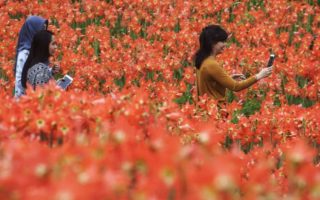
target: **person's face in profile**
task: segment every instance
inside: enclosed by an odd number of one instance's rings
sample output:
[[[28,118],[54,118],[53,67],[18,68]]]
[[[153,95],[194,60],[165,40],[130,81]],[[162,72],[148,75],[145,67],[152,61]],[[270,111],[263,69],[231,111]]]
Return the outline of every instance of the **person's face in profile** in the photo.
[[[57,44],[54,37],[53,35],[50,43],[49,46],[49,52],[51,56],[54,54],[57,48]]]
[[[213,51],[215,55],[221,54],[223,51],[226,45],[225,42],[222,42],[220,41],[214,45],[213,46]]]
[[[212,53],[213,51],[215,55],[221,54],[225,48],[226,46],[226,41],[219,41],[218,43],[214,44],[212,48]],[[230,35],[229,33],[227,40],[229,40],[232,36],[232,32]]]

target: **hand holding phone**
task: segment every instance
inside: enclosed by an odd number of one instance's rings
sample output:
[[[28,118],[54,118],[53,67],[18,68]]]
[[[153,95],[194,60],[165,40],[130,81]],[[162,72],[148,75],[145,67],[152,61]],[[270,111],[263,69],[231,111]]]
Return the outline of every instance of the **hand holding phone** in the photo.
[[[66,90],[68,86],[72,83],[73,79],[73,78],[68,75],[65,75],[65,76],[57,81],[57,85],[63,89]]]

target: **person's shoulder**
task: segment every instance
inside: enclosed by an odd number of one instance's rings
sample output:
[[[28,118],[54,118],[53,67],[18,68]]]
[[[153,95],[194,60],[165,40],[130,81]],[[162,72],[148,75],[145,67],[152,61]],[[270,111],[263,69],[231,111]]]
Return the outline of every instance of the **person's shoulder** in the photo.
[[[31,68],[42,69],[50,67],[46,64],[41,62],[38,63],[33,65]]]
[[[49,67],[47,64],[41,62],[36,64],[35,64],[28,70],[28,74],[37,74],[41,72],[42,73],[48,71],[49,71],[50,68]]]
[[[42,62],[40,62],[34,65],[41,66],[48,66],[48,65]]]
[[[219,63],[218,62],[213,56],[210,56],[204,60],[201,68],[205,69],[203,70],[207,69],[211,69],[214,68],[219,67]]]

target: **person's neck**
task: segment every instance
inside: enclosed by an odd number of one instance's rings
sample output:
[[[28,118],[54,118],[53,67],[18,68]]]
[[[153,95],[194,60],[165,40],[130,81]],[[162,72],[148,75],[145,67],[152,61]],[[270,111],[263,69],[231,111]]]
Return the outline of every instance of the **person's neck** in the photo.
[[[217,53],[214,49],[211,54],[211,56],[216,57]]]
[[[216,58],[216,56],[217,54],[213,52],[211,55],[212,57]]]

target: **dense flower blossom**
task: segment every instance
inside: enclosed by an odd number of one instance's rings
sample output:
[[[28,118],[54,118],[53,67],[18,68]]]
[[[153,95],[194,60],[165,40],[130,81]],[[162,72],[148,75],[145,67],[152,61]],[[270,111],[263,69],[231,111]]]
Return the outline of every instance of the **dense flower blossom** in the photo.
[[[51,199],[55,200],[96,199],[131,199],[136,200],[155,199],[320,199],[319,142],[320,55],[319,1],[311,0],[295,1],[281,0],[271,1],[186,1],[161,0],[145,1],[140,0],[98,1],[0,1],[0,112],[0,199]],[[67,91],[60,90],[53,81],[47,85],[34,91],[29,87],[26,95],[17,100],[12,97],[14,75],[12,70],[18,33],[26,17],[31,14],[49,19],[49,29],[53,31],[59,47],[51,62],[61,66],[63,75],[67,73],[75,79]],[[242,73],[248,77],[254,74],[266,65],[270,52],[277,54],[273,74],[267,79],[240,93],[228,93],[226,106],[206,96],[197,97],[193,57],[198,45],[198,36],[204,26],[219,23],[232,35],[224,52],[218,58],[229,73]]]

